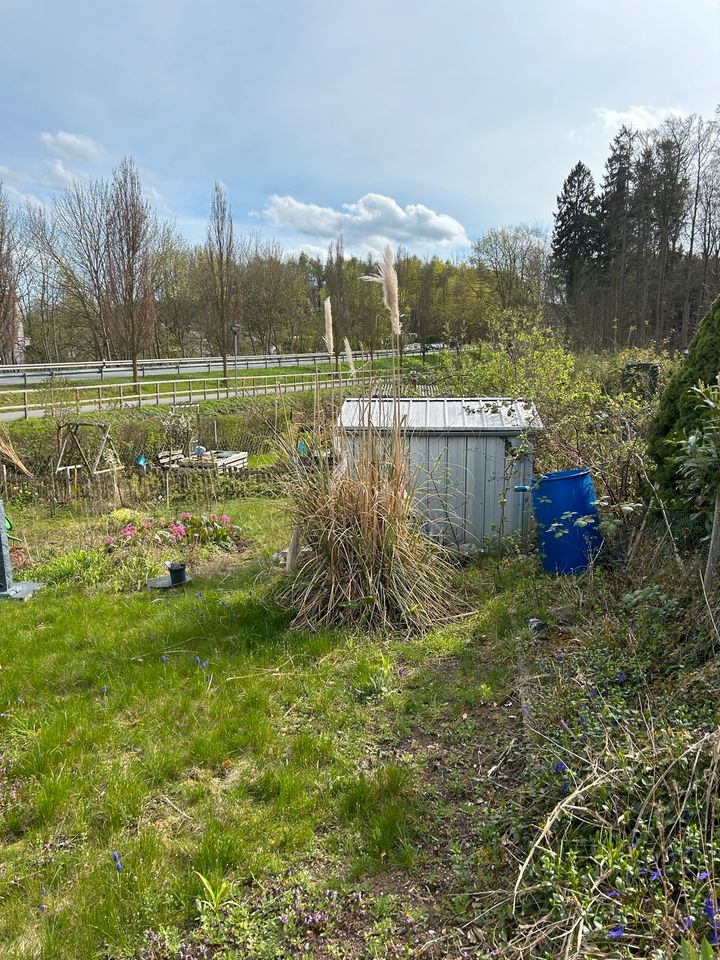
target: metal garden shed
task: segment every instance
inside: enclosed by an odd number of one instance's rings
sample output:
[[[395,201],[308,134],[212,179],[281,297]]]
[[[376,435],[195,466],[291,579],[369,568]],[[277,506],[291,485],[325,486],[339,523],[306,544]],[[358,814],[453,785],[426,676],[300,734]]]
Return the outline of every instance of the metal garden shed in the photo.
[[[413,494],[419,510],[427,519],[426,532],[451,548],[469,550],[482,546],[498,535],[527,534],[529,519],[529,495],[514,488],[528,485],[532,474],[533,439],[543,425],[532,402],[523,399],[485,398],[402,398],[397,401],[400,429],[408,451],[413,482]],[[370,428],[388,435],[395,423],[394,399],[386,398],[345,399],[340,416],[346,460],[350,466],[358,454],[363,432]]]

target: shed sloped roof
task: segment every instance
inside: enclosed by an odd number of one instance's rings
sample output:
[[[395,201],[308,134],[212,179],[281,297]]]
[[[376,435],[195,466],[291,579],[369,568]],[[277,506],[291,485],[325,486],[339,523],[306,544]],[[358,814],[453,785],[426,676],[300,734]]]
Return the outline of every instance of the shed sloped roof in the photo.
[[[543,425],[532,401],[514,398],[411,398],[398,400],[401,428],[405,433],[516,435],[528,430],[534,432],[542,429]],[[392,429],[394,421],[394,400],[390,398],[360,399],[344,400],[340,418],[342,427],[347,431],[355,431],[369,425],[379,429]]]

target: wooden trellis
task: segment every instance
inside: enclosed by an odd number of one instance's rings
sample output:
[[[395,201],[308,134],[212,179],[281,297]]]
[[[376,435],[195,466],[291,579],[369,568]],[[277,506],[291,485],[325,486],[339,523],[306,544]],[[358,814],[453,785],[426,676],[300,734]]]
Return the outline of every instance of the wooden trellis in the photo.
[[[55,473],[64,473],[68,479],[71,471],[76,472],[80,469],[86,469],[90,478],[109,473],[115,473],[123,469],[121,462],[110,435],[110,428],[107,424],[96,421],[74,421],[60,425],[58,432],[59,451],[55,469]],[[84,447],[80,437],[80,432],[84,427],[98,432],[94,455]],[[80,462],[71,463],[66,461],[73,452]]]

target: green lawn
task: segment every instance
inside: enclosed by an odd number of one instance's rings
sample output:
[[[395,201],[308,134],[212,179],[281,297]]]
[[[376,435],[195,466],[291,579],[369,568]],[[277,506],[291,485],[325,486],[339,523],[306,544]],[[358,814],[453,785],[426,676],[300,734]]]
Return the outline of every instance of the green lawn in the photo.
[[[243,942],[243,951],[207,955],[265,957],[325,954],[319,947],[293,954],[287,943],[336,940],[338,956],[403,956],[422,926],[432,927],[435,897],[420,892],[436,870],[448,891],[461,876],[453,846],[471,840],[473,858],[487,856],[477,823],[465,824],[453,807],[464,808],[472,779],[445,782],[434,770],[436,744],[448,758],[459,751],[471,769],[478,738],[490,736],[486,710],[504,694],[506,670],[501,661],[489,666],[479,636],[501,637],[512,623],[508,610],[511,586],[491,599],[492,570],[479,616],[421,638],[397,639],[335,633],[301,634],[288,629],[288,618],[266,602],[270,554],[287,540],[282,501],[246,500],[221,504],[252,542],[248,553],[205,559],[188,588],[168,595],[142,592],[114,593],[68,586],[45,589],[27,603],[0,607],[0,670],[2,753],[0,764],[0,957],[73,959],[135,956],[146,929],[168,928],[170,943],[197,924],[209,943]],[[32,557],[86,545],[101,534],[103,522],[14,510],[16,529],[28,539]],[[303,928],[297,892],[314,905],[322,901],[322,931]],[[208,905],[214,898],[230,905],[223,914]],[[515,588],[514,617],[523,608]]]

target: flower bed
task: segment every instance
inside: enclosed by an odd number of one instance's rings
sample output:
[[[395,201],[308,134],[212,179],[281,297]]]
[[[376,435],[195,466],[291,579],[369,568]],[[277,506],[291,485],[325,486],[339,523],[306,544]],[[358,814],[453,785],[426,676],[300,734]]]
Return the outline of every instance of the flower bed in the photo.
[[[194,515],[188,512],[184,512],[170,520],[163,518],[146,517],[141,519],[123,517],[116,521],[118,526],[115,532],[109,533],[105,538],[105,547],[108,552],[139,546],[172,544],[185,546],[204,545],[215,546],[228,551],[237,551],[245,547],[245,543],[238,527],[232,524],[229,516],[225,514]]]

